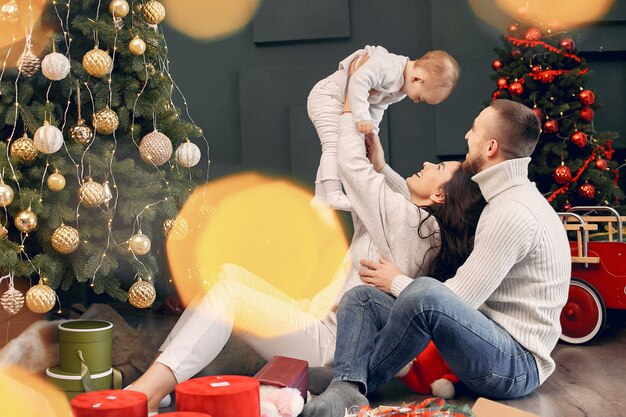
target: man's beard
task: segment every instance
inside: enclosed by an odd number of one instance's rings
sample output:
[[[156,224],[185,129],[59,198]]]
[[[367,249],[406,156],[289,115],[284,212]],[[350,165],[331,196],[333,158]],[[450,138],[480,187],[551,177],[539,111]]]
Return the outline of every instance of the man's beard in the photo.
[[[462,169],[466,172],[474,175],[478,173],[480,169],[480,165],[476,159],[469,159],[466,155],[466,159],[462,161],[462,166],[461,164]]]

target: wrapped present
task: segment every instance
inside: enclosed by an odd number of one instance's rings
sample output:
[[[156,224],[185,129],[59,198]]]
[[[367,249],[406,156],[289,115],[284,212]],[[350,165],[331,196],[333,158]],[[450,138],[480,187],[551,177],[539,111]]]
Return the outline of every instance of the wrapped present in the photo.
[[[129,390],[101,390],[80,394],[73,398],[70,403],[72,411],[74,417],[146,417],[148,412],[147,396],[141,392]]]
[[[471,409],[467,405],[460,407],[446,403],[444,399],[438,398],[429,398],[419,403],[415,402],[400,406],[380,406],[374,409],[366,406],[360,408],[354,407],[346,411],[345,417],[444,417],[475,417]]]
[[[177,412],[163,413],[159,413],[159,417],[165,416],[163,417],[211,417],[209,414],[196,412],[191,412],[179,411]]]
[[[260,417],[260,403],[259,390],[260,384],[257,379],[244,376],[224,375],[222,376],[211,376],[192,379],[178,384],[175,389],[177,411],[190,411],[204,413],[219,417]]]
[[[60,369],[66,372],[70,372],[77,373],[81,372],[81,367],[86,365],[91,373],[101,373],[110,370],[112,366],[112,344],[113,324],[107,321],[87,320],[73,320],[59,324],[58,328]]]
[[[261,384],[270,385],[278,387],[288,387],[298,389],[305,402],[307,398],[308,382],[308,362],[303,360],[280,356],[274,356],[254,377],[259,380]]]
[[[57,367],[46,369],[46,376],[47,380],[60,389],[65,392],[69,400],[73,399],[76,396],[87,391],[98,390],[104,390],[114,388],[121,388],[121,375],[113,369],[100,373],[89,375],[89,383],[86,388],[84,381],[85,376],[83,376],[79,373],[66,372]]]

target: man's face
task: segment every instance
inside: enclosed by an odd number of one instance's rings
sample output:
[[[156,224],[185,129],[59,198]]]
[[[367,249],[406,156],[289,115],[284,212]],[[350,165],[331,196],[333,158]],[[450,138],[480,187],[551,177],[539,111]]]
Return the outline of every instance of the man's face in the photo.
[[[496,113],[492,108],[487,107],[476,117],[471,129],[466,133],[465,138],[467,140],[468,150],[465,161],[463,161],[463,169],[467,172],[475,174],[482,170],[486,162],[486,152],[491,141],[494,140],[493,135],[496,118]]]

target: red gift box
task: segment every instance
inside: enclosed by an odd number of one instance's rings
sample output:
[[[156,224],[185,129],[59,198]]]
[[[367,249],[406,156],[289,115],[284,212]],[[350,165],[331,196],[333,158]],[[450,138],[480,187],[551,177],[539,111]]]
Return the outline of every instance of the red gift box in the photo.
[[[288,387],[295,388],[299,390],[305,402],[307,398],[308,384],[308,362],[303,360],[280,356],[275,356],[254,376],[263,384],[281,387]]]
[[[243,376],[224,375],[195,378],[178,384],[175,389],[177,411],[188,411],[206,413],[216,417],[260,417],[259,381],[254,378]]]
[[[178,411],[177,412],[163,413],[158,413],[159,417],[165,416],[168,417],[211,417],[209,414],[196,412]]]
[[[147,396],[141,392],[129,390],[101,390],[80,394],[73,398],[70,403],[74,417],[146,417],[148,411]]]

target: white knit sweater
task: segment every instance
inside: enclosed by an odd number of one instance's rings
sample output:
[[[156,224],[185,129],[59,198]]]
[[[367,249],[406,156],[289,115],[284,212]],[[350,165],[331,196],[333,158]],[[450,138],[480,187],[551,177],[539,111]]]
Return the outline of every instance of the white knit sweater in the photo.
[[[550,355],[558,340],[561,330],[559,317],[568,295],[568,289],[571,273],[571,257],[566,233],[554,210],[527,177],[529,157],[502,162],[479,173],[473,177],[488,203],[481,216],[477,228],[474,249],[468,259],[458,270],[456,275],[444,283],[462,299],[507,330],[520,344],[533,353],[538,366],[540,384],[554,371],[555,364]],[[408,282],[409,278],[400,276],[395,279],[402,282]]]

